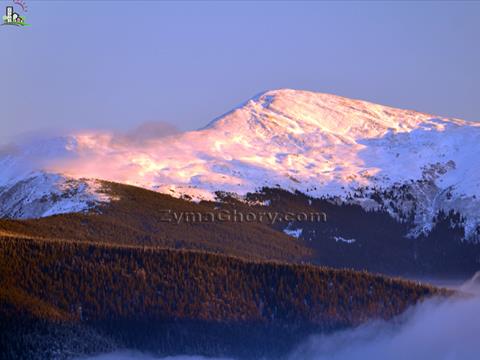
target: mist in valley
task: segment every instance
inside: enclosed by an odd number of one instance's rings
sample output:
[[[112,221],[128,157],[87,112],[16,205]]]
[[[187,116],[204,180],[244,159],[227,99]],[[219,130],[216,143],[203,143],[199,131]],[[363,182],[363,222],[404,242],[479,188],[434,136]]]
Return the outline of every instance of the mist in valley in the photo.
[[[480,358],[480,344],[477,337],[480,332],[480,271],[470,280],[454,288],[459,289],[459,295],[446,299],[430,299],[411,308],[401,316],[389,322],[379,321],[368,323],[352,330],[342,331],[327,335],[314,335],[309,338],[288,356],[288,360],[330,360],[397,359],[476,360]],[[203,360],[208,359],[200,356],[181,356],[161,358],[150,355],[133,352],[118,352],[88,358],[88,360]],[[227,360],[218,358],[216,360]]]

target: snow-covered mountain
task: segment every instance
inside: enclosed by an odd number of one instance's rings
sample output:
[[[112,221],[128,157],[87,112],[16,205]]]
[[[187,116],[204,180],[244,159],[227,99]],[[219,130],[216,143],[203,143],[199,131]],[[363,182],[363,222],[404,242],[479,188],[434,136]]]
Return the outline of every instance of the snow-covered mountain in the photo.
[[[34,217],[87,209],[93,202],[108,201],[98,190],[99,186],[79,179],[101,179],[136,185],[177,196],[188,195],[196,199],[213,199],[216,191],[226,191],[242,195],[265,186],[301,191],[313,197],[330,197],[334,201],[356,202],[368,209],[386,208],[395,218],[404,219],[413,213],[416,226],[411,231],[414,236],[430,230],[434,216],[442,209],[459,211],[464,217],[467,236],[474,237],[480,223],[480,171],[477,165],[480,154],[480,123],[444,118],[412,111],[402,110],[332,95],[294,90],[275,90],[260,94],[234,110],[216,119],[201,130],[151,139],[143,143],[133,142],[127,138],[104,132],[88,132],[22,146],[0,157],[0,215],[14,217]],[[50,193],[63,194],[65,184],[76,184],[60,204],[54,201],[38,209],[38,201]],[[35,212],[28,208],[30,203],[36,203]]]

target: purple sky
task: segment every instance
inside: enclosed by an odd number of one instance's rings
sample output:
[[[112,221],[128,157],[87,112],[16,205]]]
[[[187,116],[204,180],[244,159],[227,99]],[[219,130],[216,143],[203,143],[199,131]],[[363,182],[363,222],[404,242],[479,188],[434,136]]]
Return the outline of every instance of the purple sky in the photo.
[[[29,8],[25,16],[31,26],[26,28],[0,27],[0,62],[3,84],[0,88],[1,125],[0,143],[20,133],[42,130],[62,130],[92,128],[126,130],[148,121],[167,121],[183,130],[197,128],[261,91],[284,87],[332,93],[398,107],[480,121],[480,46],[480,2],[474,2],[272,2],[220,2],[38,1],[26,0]],[[13,1],[0,0],[0,12]]]

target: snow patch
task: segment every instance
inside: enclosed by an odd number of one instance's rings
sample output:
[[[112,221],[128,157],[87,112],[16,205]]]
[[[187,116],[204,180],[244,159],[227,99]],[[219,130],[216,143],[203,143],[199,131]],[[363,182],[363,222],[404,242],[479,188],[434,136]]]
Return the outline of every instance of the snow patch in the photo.
[[[349,244],[352,244],[356,242],[356,239],[350,238],[352,239],[348,239],[338,236],[334,236],[334,240],[337,242],[341,242]]]
[[[60,214],[88,211],[101,203],[109,202],[112,199],[102,191],[102,186],[100,182],[95,180],[80,180],[67,178],[56,174],[39,173],[33,175],[10,186],[3,187],[0,192],[0,217],[4,217],[20,219],[40,218]]]
[[[289,229],[287,228],[282,231],[287,235],[298,239],[302,235],[303,229]]]

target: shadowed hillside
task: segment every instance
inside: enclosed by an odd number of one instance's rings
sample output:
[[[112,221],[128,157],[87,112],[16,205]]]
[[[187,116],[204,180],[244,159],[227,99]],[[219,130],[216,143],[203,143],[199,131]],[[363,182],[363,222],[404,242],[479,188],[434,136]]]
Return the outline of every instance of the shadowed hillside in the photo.
[[[306,334],[316,331],[326,331],[353,326],[374,318],[389,319],[402,312],[410,305],[426,297],[441,293],[435,288],[361,272],[268,262],[247,262],[240,259],[201,252],[75,242],[36,240],[3,236],[0,240],[0,263],[1,283],[0,302],[2,358],[48,358],[50,351],[87,353],[124,346],[166,354],[191,353],[210,355],[235,355],[247,358],[263,355],[278,355],[286,352]],[[58,343],[59,334],[70,339],[67,343]],[[83,345],[78,349],[72,339],[76,339]],[[43,344],[50,339],[50,345]]]
[[[412,225],[411,219],[395,220],[385,209],[367,211],[358,205],[337,202],[330,198],[315,199],[299,192],[293,193],[284,190],[265,188],[255,193],[248,194],[242,202],[229,193],[219,193],[217,202],[194,202],[135,187],[112,183],[104,183],[104,190],[115,200],[87,213],[74,213],[29,220],[0,220],[0,232],[36,238],[97,242],[107,244],[146,246],[159,246],[165,248],[199,250],[257,260],[275,260],[293,263],[310,263],[341,268],[350,268],[403,276],[433,276],[470,278],[479,268],[480,245],[463,240],[464,234],[462,219],[458,213],[438,213],[435,219],[435,225],[429,234],[413,238],[407,236]],[[192,218],[199,214],[219,214],[225,211],[259,215],[263,213],[278,214],[325,214],[327,221],[285,221],[280,217],[273,223],[264,216],[263,221],[182,221],[178,223],[170,216],[170,222],[165,221],[165,210],[180,214],[189,214]],[[299,237],[287,236],[293,232]]]
[[[163,221],[165,209],[180,213],[208,213],[214,211],[218,213],[220,210],[214,202],[197,203],[135,187],[112,183],[104,183],[105,191],[118,200],[102,206],[97,211],[86,214],[74,213],[31,220],[0,220],[0,231],[43,238],[100,242],[110,244],[123,244],[204,250],[249,258],[283,260],[296,262],[309,257],[310,250],[302,244],[263,223],[217,222],[190,223],[184,222],[180,224]],[[244,209],[250,211],[246,204],[241,204]]]

